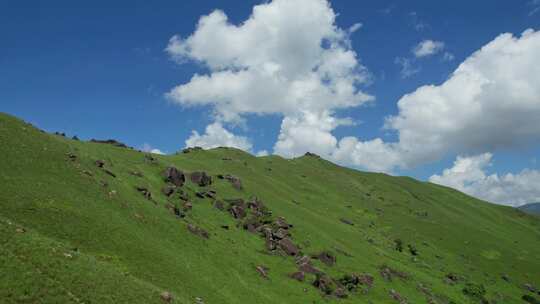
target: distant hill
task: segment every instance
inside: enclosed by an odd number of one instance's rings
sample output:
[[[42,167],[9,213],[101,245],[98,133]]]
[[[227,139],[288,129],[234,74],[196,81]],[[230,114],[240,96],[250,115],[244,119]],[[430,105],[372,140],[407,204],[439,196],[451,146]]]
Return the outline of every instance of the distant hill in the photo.
[[[210,150],[190,149],[175,155],[159,155],[142,153],[113,140],[88,142],[69,138],[62,134],[48,134],[14,117],[0,113],[0,303],[144,303],[233,304],[237,303],[280,304],[316,303],[320,304],[385,303],[524,303],[522,299],[540,298],[535,292],[540,284],[540,219],[508,207],[487,203],[449,188],[408,178],[362,172],[338,166],[313,154],[291,159],[274,156],[257,157],[236,149],[220,148]]]
[[[517,208],[527,213],[533,214],[540,215],[540,203],[531,203],[519,207]]]

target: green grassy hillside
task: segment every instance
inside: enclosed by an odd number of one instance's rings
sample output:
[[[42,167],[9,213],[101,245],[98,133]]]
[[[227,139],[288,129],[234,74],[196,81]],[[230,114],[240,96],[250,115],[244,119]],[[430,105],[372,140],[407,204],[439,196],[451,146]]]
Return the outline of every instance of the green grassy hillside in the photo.
[[[527,303],[521,298],[527,294],[529,301],[540,296],[528,290],[540,286],[540,220],[515,209],[489,204],[448,188],[407,178],[351,170],[310,155],[290,160],[276,156],[256,157],[238,150],[222,148],[168,156],[152,155],[108,144],[84,142],[45,133],[8,115],[0,114],[0,231],[0,303],[163,303],[162,293],[169,292],[174,303],[482,303]],[[296,258],[279,249],[269,252],[262,232],[250,232],[242,227],[251,220],[266,221],[265,228],[277,230],[275,220],[282,216],[293,227],[288,229],[292,243],[301,251]],[[185,184],[169,197],[161,192],[167,184],[161,172],[171,165],[186,173],[204,171],[212,176],[212,185],[201,187],[192,182],[187,174]],[[247,201],[256,196],[264,205],[263,216],[235,219],[227,209],[231,199],[241,198]],[[325,274],[306,274],[303,282],[290,278],[290,274],[299,270],[297,261],[302,255],[315,256],[327,251],[330,261],[312,258],[308,263]],[[236,189],[229,180],[217,178],[219,174],[229,174],[241,178],[242,189]],[[202,199],[195,192],[215,190],[215,199],[201,193]],[[216,209],[216,201],[223,203],[225,210]],[[102,168],[96,165],[97,159],[105,162]],[[180,197],[189,199],[191,209]]]

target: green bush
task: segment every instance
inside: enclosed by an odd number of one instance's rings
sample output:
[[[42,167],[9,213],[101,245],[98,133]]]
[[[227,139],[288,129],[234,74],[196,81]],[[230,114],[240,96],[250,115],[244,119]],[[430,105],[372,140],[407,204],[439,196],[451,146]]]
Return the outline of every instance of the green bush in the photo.
[[[469,283],[467,283],[463,289],[463,293],[467,296],[475,300],[481,301],[483,303],[487,303],[486,299],[485,298],[486,291],[485,287],[481,284]]]

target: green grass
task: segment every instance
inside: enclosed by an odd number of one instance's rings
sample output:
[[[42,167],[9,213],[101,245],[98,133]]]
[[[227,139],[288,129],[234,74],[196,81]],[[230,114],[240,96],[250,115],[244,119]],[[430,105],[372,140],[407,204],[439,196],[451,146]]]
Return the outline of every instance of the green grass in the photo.
[[[207,303],[365,303],[395,303],[388,294],[392,288],[413,303],[427,303],[430,297],[437,303],[473,303],[480,301],[464,294],[462,289],[470,283],[483,285],[490,303],[522,303],[525,282],[540,287],[540,220],[511,208],[489,204],[448,188],[408,178],[361,172],[341,167],[314,157],[304,157],[288,160],[277,156],[255,157],[239,150],[222,148],[169,156],[155,156],[157,163],[147,162],[143,153],[110,145],[75,141],[59,136],[44,133],[8,115],[0,114],[0,229],[0,303],[161,303],[160,292],[171,291],[175,303],[194,303],[197,296]],[[219,199],[258,196],[276,216],[283,216],[293,225],[293,240],[309,255],[327,249],[337,255],[337,264],[330,268],[315,260],[315,265],[336,279],[347,273],[369,273],[375,277],[374,287],[366,294],[352,293],[346,300],[323,296],[311,284],[313,277],[302,283],[288,278],[288,274],[296,270],[293,258],[269,254],[264,249],[264,240],[235,226],[236,222],[229,214],[213,208],[210,199],[196,199],[193,194],[199,187],[189,182],[184,187],[192,193],[193,207],[185,219],[177,219],[164,207],[168,199],[159,191],[164,184],[160,173],[169,164],[185,171],[203,170],[211,174],[232,174],[241,178],[245,190],[237,191],[226,181],[215,179],[210,189],[216,189]],[[383,264],[408,274],[408,279],[383,280],[378,272]],[[185,229],[188,222],[208,230],[210,239],[200,238]],[[149,188],[157,204],[148,201],[134,188],[140,185]],[[97,159],[105,160],[107,168],[118,176],[114,179],[95,166]],[[463,278],[454,285],[444,283],[447,273],[454,273]],[[259,264],[269,268],[269,279],[264,279],[254,269]],[[394,249],[394,239],[401,239],[405,245],[402,253]],[[417,248],[420,255],[412,256],[406,248],[410,243]],[[140,171],[145,177],[132,176],[129,171]],[[354,222],[353,226],[342,223],[340,217]],[[70,161],[67,153],[74,153],[78,160]],[[509,275],[509,283],[502,279],[501,274]],[[230,225],[230,230],[221,229],[221,225]]]

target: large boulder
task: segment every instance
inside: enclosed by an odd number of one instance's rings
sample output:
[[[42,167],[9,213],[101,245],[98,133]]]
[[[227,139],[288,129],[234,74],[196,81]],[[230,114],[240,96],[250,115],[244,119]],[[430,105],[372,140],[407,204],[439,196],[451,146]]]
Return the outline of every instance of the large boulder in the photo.
[[[392,289],[389,292],[390,297],[397,302],[401,304],[406,304],[408,303],[406,299],[406,298],[399,294],[396,290]]]
[[[299,254],[299,248],[288,238],[283,238],[285,239],[281,239],[278,243],[280,248],[288,255],[295,256],[298,254]]]
[[[305,280],[305,276],[304,272],[300,271],[299,271],[292,273],[289,275],[291,278],[296,280],[302,282]]]
[[[334,295],[338,298],[342,298],[340,299],[347,298],[348,296],[346,292],[345,289],[341,288],[342,287],[337,287],[334,292]]]
[[[206,197],[213,199],[217,198],[216,197],[216,193],[217,194],[215,190],[208,190],[210,191],[206,191],[205,196],[206,194]]]
[[[328,276],[324,274],[318,274],[317,276],[316,274],[316,279],[314,280],[313,285],[319,289],[319,290],[328,295],[332,294],[335,290],[336,286],[335,282]]]
[[[230,207],[230,212],[235,219],[241,219],[245,217],[246,217],[245,207],[240,205],[234,205]]]
[[[289,224],[284,217],[278,217],[275,222],[275,225],[280,228],[284,229],[288,229],[293,227],[293,225]]]
[[[173,297],[171,293],[167,291],[165,291],[160,294],[160,296],[161,300],[166,303],[171,303],[173,301]]]
[[[206,174],[206,172],[202,171],[195,171],[197,172],[192,172],[190,176],[192,182],[202,187],[211,185],[212,183],[212,177]]]
[[[228,210],[235,219],[241,219],[245,218],[247,214],[246,211],[246,205],[243,199],[230,199],[225,201],[229,202],[229,206]]]
[[[187,227],[188,230],[192,233],[199,236],[204,238],[207,239],[209,238],[209,233],[205,230],[192,224],[188,224]]]
[[[168,197],[172,195],[175,191],[175,187],[170,185],[165,185],[167,186],[162,187],[161,191],[164,195]]]
[[[361,274],[359,275],[358,276],[358,280],[360,284],[366,286],[370,288],[372,287],[374,282],[374,278],[372,275],[368,274]]]
[[[380,268],[380,273],[381,277],[387,281],[392,281],[394,277],[397,277],[403,280],[409,279],[409,275],[406,273],[390,267],[386,265],[382,265]]]
[[[182,206],[184,211],[188,211],[192,209],[193,207],[192,203],[188,201],[189,202],[184,202]]]
[[[103,169],[104,172],[112,177],[116,178],[116,174],[111,171],[107,169]]]
[[[214,203],[214,207],[219,210],[222,211],[225,209],[224,203],[222,201],[218,200],[217,199]]]
[[[331,253],[327,251],[322,251],[324,252],[319,253],[315,258],[319,259],[321,262],[328,266],[333,266],[336,262],[336,257]]]
[[[352,225],[351,226],[355,224],[350,220],[345,218],[340,218],[340,220],[343,224],[344,223],[348,225]]]
[[[185,176],[183,172],[174,167],[167,167],[162,174],[163,177],[166,182],[169,182],[173,184],[178,187],[182,187],[185,182]]]
[[[290,234],[288,230],[282,228],[278,228],[275,232],[272,232],[272,237],[275,239],[283,239],[289,236],[290,236]]]
[[[240,190],[242,189],[242,183],[240,178],[229,174],[228,174],[224,176],[221,175],[221,177],[222,177],[230,182],[235,189]]]
[[[152,195],[150,191],[145,187],[141,186],[135,186],[136,190],[142,194],[143,194],[144,197],[149,200],[152,200]]]
[[[537,291],[537,288],[533,285],[530,283],[525,283],[523,287],[528,291],[534,293],[538,292]]]
[[[272,215],[272,211],[267,208],[261,200],[256,197],[251,197],[249,201],[247,201],[247,207],[251,212],[253,214],[259,217],[264,218],[265,218],[264,222],[268,224],[271,224],[271,220],[270,216]]]
[[[298,270],[299,270],[305,273],[314,274],[319,274],[323,273],[322,271],[312,265],[311,262],[308,262],[304,263],[298,264]]]
[[[264,278],[268,278],[268,273],[269,269],[267,267],[260,265],[258,266],[256,266],[256,271]]]
[[[272,239],[267,238],[265,242],[266,249],[269,251],[273,251],[277,249],[277,242]]]

